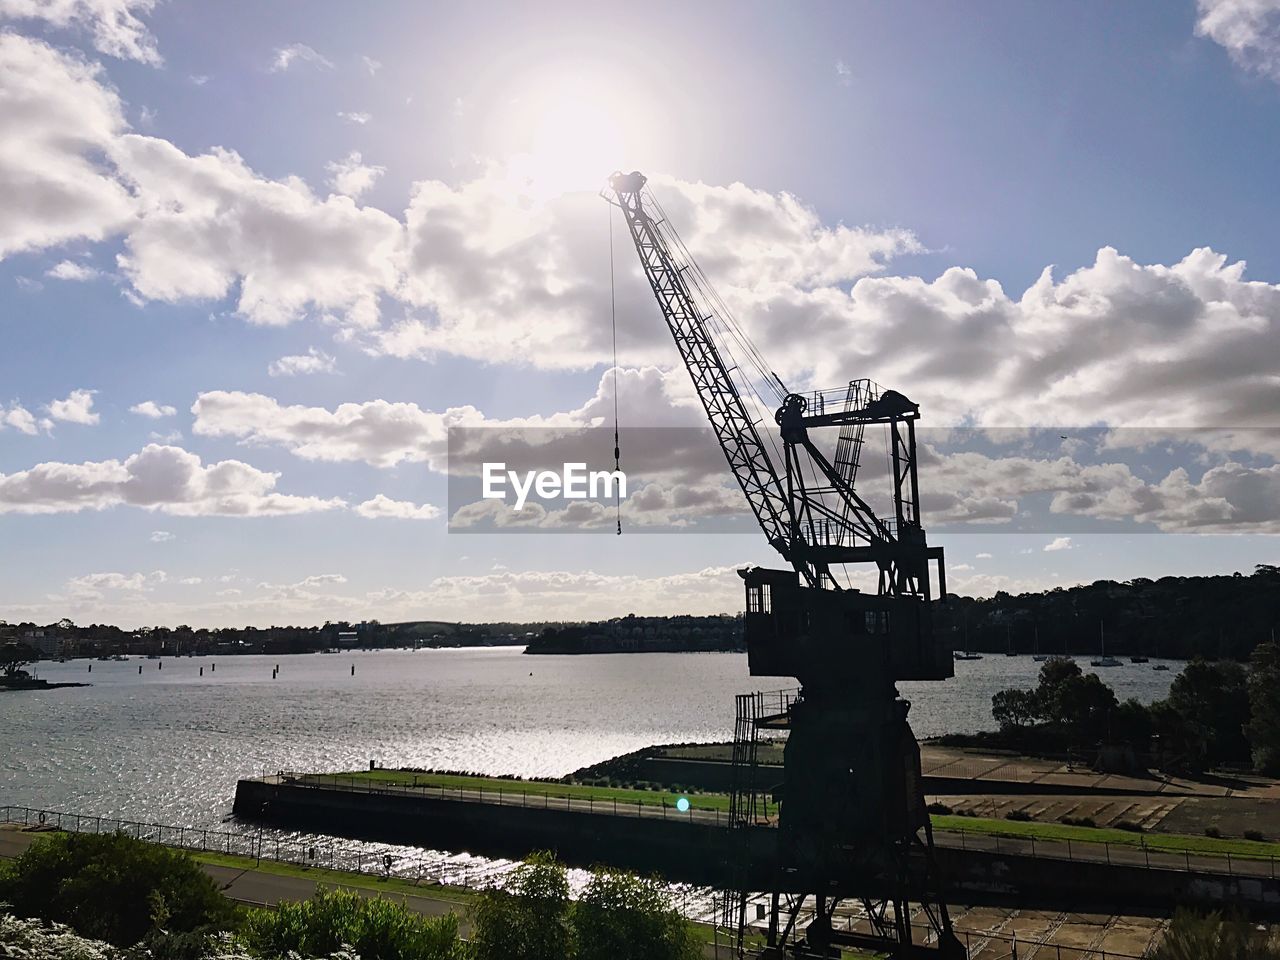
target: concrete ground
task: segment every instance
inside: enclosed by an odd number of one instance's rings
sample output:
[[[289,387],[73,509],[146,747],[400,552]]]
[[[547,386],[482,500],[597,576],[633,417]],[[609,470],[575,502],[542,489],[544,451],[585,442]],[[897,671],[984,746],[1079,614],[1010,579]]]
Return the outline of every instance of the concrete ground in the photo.
[[[1265,839],[1280,839],[1280,780],[1253,775],[1209,776],[1198,780],[1172,777],[1105,774],[1051,760],[1041,760],[926,744],[922,746],[922,769],[925,774],[968,779],[965,792],[929,796],[929,800],[943,803],[955,812],[1002,819],[1015,810],[1043,822],[1090,818],[1099,828],[1126,822],[1138,824],[1146,831],[1202,836],[1208,827],[1217,828],[1223,837],[1241,838],[1246,830],[1259,832]],[[1010,783],[1018,783],[1028,792],[999,792]],[[1092,789],[1106,789],[1106,793],[1089,795],[1071,791]],[[985,783],[992,783],[992,793],[983,790]]]

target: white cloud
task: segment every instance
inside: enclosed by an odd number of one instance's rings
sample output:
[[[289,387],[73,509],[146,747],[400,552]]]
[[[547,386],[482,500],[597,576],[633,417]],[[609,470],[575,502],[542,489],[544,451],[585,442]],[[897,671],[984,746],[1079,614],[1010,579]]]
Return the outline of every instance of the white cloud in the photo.
[[[975,555],[975,559],[992,559],[993,555],[988,552],[981,552]]]
[[[61,30],[70,27],[90,30],[95,49],[104,54],[123,59],[130,59],[157,66],[163,62],[157,48],[155,39],[138,17],[150,14],[158,0],[0,0],[0,19],[40,19]]]
[[[354,111],[350,112],[346,111],[340,111],[336,114],[339,118],[353,124],[362,126],[367,124],[372,118],[370,114],[365,112]]]
[[[847,87],[852,85],[853,79],[853,72],[849,65],[842,60],[837,60],[835,64],[835,73],[840,84]]]
[[[1196,34],[1207,37],[1226,49],[1234,61],[1243,67],[1280,82],[1280,0],[1197,0],[1198,16]]]
[[[46,272],[46,276],[58,279],[73,281],[85,281],[93,279],[99,276],[99,271],[87,265],[68,260],[62,260]]]
[[[174,415],[176,411],[175,407],[168,405],[162,405],[150,400],[146,400],[130,407],[130,412],[151,419],[158,419]]]
[[[437,353],[454,353],[481,360],[553,368],[591,367],[610,355],[610,287],[600,201],[593,193],[577,193],[547,198],[509,168],[495,168],[457,188],[435,180],[415,183],[406,216],[410,257],[402,298],[434,315],[430,321],[414,315],[369,337],[369,348],[399,356],[430,357]],[[844,281],[882,269],[887,257],[920,247],[911,233],[824,226],[816,212],[788,194],[772,194],[736,184],[724,188],[655,177],[668,214],[721,292],[801,288]],[[618,228],[618,348],[630,362],[670,364],[676,359],[623,229]]]
[[[72,54],[61,53],[44,43],[7,32],[0,32],[0,210],[0,259],[15,252],[47,248],[74,239],[100,240],[123,228],[135,211],[134,201],[99,157],[126,127],[118,95],[100,81],[100,68]]]
[[[152,590],[159,584],[166,582],[168,578],[164,571],[153,571],[149,574],[138,572],[127,574],[116,572],[101,572],[88,574],[72,578],[67,581],[65,588],[72,596],[79,598],[101,598],[105,591],[119,591],[134,593]]]
[[[178,582],[183,585],[198,585],[202,583],[203,579],[197,576],[182,578]]]
[[[322,69],[332,69],[333,65],[330,61],[308,45],[300,43],[295,43],[284,47],[275,49],[273,60],[269,68],[270,72],[282,72],[288,70],[296,63],[305,63]]]
[[[97,425],[100,420],[100,415],[92,411],[94,390],[78,389],[71,392],[66,399],[52,401],[47,407],[49,415],[53,420],[84,425]]]
[[[440,515],[440,509],[430,504],[417,505],[411,502],[393,500],[380,493],[372,498],[357,505],[353,508],[360,516],[372,519],[381,519],[379,518],[426,520],[434,519]]]
[[[231,391],[215,391],[200,394],[191,409],[195,417],[193,431],[200,436],[234,437],[254,445],[280,445],[304,459],[335,462],[362,460],[376,466],[388,467],[404,461],[415,462],[444,457],[449,413],[442,415],[423,410],[413,403],[393,403],[381,400],[341,404],[333,410],[299,405],[285,406],[268,396]],[[453,416],[461,420],[463,412]]]
[[[366,55],[361,55],[361,63],[368,72],[370,76],[374,76],[384,65],[379,61]]]
[[[35,417],[24,407],[16,402],[6,407],[0,405],[0,431],[6,427],[11,427],[26,435],[35,435],[40,431]]]
[[[290,323],[310,309],[342,313],[347,323],[365,327],[377,322],[379,297],[396,286],[403,242],[401,225],[380,210],[357,207],[350,198],[334,195],[319,201],[300,180],[270,181],[256,175],[237,154],[221,150],[194,159],[163,140],[129,135],[117,142],[115,154],[143,201],[143,215],[129,233],[119,264],[139,296],[157,300],[221,299],[239,282],[238,312],[252,323],[274,325]]]
[[[226,460],[205,466],[197,455],[176,447],[151,444],[125,460],[72,463],[48,462],[14,474],[0,474],[0,513],[46,514],[97,510],[126,505],[177,516],[274,516],[341,508],[342,500],[274,493],[279,474],[260,471],[240,461]]]
[[[1064,551],[1072,549],[1072,538],[1068,536],[1061,536],[1055,538],[1049,543],[1042,548],[1044,552],[1053,552]]]
[[[276,399],[262,394],[233,391],[212,391],[199,394],[191,409],[195,419],[193,429],[197,435],[236,438],[249,445],[273,445],[285,448],[303,459],[328,462],[363,461],[377,467],[390,467],[402,462],[426,462],[431,469],[444,471],[449,427],[585,427],[612,420],[612,375],[602,375],[596,393],[579,408],[542,417],[500,420],[486,418],[482,412],[468,405],[438,412],[425,409],[416,404],[381,400],[343,403],[332,409],[301,405],[283,405]],[[646,426],[703,425],[682,372],[668,373],[651,368],[619,370],[621,410],[628,422],[643,422]]]
[[[363,164],[361,153],[354,151],[342,160],[328,163],[326,167],[330,174],[329,185],[338,193],[355,199],[373,187],[379,177],[386,171],[382,166]]]
[[[156,543],[168,542],[175,539],[175,535],[170,532],[161,530],[157,530],[152,532],[149,538],[151,542]]]
[[[333,373],[336,369],[336,358],[313,347],[305,355],[288,355],[271,362],[268,366],[268,375],[274,377],[291,376],[320,373]]]

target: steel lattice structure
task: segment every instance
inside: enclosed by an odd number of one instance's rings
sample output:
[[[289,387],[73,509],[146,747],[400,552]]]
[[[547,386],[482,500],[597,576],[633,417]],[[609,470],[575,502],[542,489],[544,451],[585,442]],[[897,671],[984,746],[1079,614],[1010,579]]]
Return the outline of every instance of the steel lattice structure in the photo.
[[[640,262],[724,455],[767,539],[792,568],[740,570],[746,589],[745,629],[751,674],[799,678],[802,692],[776,711],[762,711],[759,695],[738,696],[730,825],[741,839],[735,918],[742,954],[752,830],[777,830],[767,947],[760,956],[823,957],[843,945],[907,956],[963,956],[947,915],[920,784],[918,747],[906,719],[910,705],[896,694],[897,680],[944,679],[952,675],[952,656],[932,631],[930,561],[937,561],[939,597],[945,597],[942,548],[928,546],[920,517],[915,428],[920,408],[901,394],[862,378],[832,392],[794,393],[767,367],[687,251],[639,174],[614,174],[605,197],[621,210]],[[880,518],[855,488],[867,427],[880,424],[886,429],[893,516]],[[761,729],[787,730],[783,784],[764,784],[755,748]],[[759,429],[766,416],[759,392],[734,355],[734,342],[764,388],[781,399],[772,416],[782,445],[780,473],[768,452],[775,439]],[[865,594],[837,581],[832,566],[875,564],[877,591]],[[868,930],[838,929],[832,920],[839,903],[861,902]],[[758,797],[770,795],[781,803],[777,822],[760,823]],[[828,456],[809,432],[838,427],[834,455]],[[923,915],[931,932],[924,943],[912,942],[911,910]]]

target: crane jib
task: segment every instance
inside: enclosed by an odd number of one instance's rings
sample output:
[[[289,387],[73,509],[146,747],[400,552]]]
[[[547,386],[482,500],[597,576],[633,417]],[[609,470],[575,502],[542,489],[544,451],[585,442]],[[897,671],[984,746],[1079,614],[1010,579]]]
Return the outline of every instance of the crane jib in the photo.
[[[688,265],[679,265],[652,217],[645,211],[642,197],[643,179],[630,174],[615,192],[644,271],[726,459],[768,540],[788,560],[794,522],[779,477],[739,392],[699,310],[683,273]]]

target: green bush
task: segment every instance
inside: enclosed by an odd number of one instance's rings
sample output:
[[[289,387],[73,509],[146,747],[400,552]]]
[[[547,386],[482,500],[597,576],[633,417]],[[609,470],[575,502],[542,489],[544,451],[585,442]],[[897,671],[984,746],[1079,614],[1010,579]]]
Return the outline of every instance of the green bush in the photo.
[[[452,913],[431,919],[412,912],[404,905],[385,898],[366,898],[352,891],[320,890],[310,900],[294,903],[281,903],[276,910],[253,910],[244,923],[242,939],[253,954],[266,958],[284,958],[292,953],[307,956],[327,956],[347,946],[361,957],[382,960],[455,960],[464,956],[456,918]]]
[[[926,808],[927,812],[934,815],[948,815],[953,812],[951,807],[944,803],[936,801],[928,804]]]
[[[1215,826],[1209,826],[1204,829],[1205,836],[1216,839],[1221,838],[1222,834],[1220,829]]]
[[[1097,826],[1096,821],[1090,817],[1077,817],[1065,816],[1059,821],[1065,825],[1072,826],[1093,828]]]
[[[1115,822],[1113,825],[1116,829],[1132,832],[1144,832],[1142,825],[1133,820],[1123,819]]]
[[[1025,810],[1021,809],[1011,809],[1005,813],[1005,819],[1012,821],[1025,822],[1033,821],[1032,815]]]
[[[39,839],[0,876],[0,902],[10,903],[14,914],[65,924],[81,935],[124,947],[135,945],[159,928],[174,934],[234,928],[237,917],[235,907],[223,897],[215,883],[186,853],[117,834],[51,834]]]
[[[1243,832],[1244,839],[1252,841],[1262,842],[1266,841],[1266,837],[1261,831],[1254,829],[1248,829]]]
[[[659,881],[605,868],[597,868],[583,894],[572,910],[572,925],[577,945],[577,960],[697,960],[703,953],[690,925],[672,906]]]

